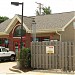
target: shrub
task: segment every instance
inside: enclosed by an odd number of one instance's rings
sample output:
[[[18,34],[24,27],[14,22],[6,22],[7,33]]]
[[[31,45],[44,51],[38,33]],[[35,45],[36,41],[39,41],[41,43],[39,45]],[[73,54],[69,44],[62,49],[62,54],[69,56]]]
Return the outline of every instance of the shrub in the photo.
[[[19,60],[20,68],[26,68],[31,67],[31,56],[30,49],[28,48],[24,48],[20,51]]]

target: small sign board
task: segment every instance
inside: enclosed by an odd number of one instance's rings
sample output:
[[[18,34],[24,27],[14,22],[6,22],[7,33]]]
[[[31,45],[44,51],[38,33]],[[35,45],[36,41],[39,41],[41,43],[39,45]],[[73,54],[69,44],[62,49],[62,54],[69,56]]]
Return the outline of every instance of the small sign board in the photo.
[[[46,53],[54,53],[54,46],[46,46]]]

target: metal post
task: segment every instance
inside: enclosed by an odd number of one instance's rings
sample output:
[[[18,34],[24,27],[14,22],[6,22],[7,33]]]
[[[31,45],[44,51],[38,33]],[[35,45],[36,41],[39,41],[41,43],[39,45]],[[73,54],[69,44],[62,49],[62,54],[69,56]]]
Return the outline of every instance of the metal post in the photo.
[[[22,42],[22,38],[23,34],[22,36],[23,26],[23,1],[22,3],[22,14],[21,25],[21,51],[22,49],[23,43]]]
[[[32,23],[32,34],[33,42],[36,42],[36,25],[35,18],[33,18]]]
[[[23,31],[22,33],[23,29],[23,1],[22,3],[16,2],[12,2],[10,3],[16,6],[22,5],[22,13],[21,24],[21,43],[20,41],[21,46],[20,47],[22,51],[22,47],[23,45],[22,41]]]
[[[39,13],[41,16],[41,7],[42,9],[41,5],[43,5],[43,4],[35,2],[36,3],[40,6],[38,7],[39,9]]]

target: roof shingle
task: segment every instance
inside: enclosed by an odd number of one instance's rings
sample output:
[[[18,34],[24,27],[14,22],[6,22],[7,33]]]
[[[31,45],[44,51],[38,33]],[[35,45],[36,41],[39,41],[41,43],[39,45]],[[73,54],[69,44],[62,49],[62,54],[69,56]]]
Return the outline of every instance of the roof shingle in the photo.
[[[39,32],[39,30],[43,30],[48,29],[48,30],[53,29],[59,29],[64,27],[75,15],[74,16],[75,12],[73,11],[71,12],[67,12],[54,14],[48,15],[34,16],[36,24],[36,28]],[[31,30],[32,24],[32,18],[34,17],[30,17],[24,16],[23,19],[24,24],[28,27],[29,30]],[[4,31],[7,27],[8,25],[11,21],[11,19],[9,19],[0,24],[0,32],[4,32]],[[21,15],[17,15],[20,19],[21,19]]]
[[[75,12],[73,11],[71,12],[58,13],[54,14],[48,15],[34,16],[36,24],[36,29],[38,30],[40,30],[49,29],[47,30],[52,29],[59,29],[64,27],[75,15],[74,14]],[[25,24],[28,28],[29,29],[31,30],[32,22],[32,18],[34,17],[28,17],[24,16],[23,19]],[[18,15],[20,18],[21,20],[21,17],[22,16]]]
[[[7,19],[7,20],[1,23],[0,26],[0,32],[4,32],[11,20],[12,19]]]
[[[75,12],[65,12],[67,13],[54,14],[50,15],[38,16],[35,17],[36,23],[36,29],[38,30],[41,29],[39,30],[44,29],[56,29],[63,28],[74,16],[74,14]]]

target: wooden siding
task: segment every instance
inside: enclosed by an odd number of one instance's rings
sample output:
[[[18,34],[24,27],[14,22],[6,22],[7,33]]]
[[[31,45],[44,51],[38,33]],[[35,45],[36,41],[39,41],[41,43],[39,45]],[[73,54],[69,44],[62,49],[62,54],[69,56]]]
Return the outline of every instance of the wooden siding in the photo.
[[[65,31],[60,32],[61,36],[61,41],[74,41],[74,31],[75,31],[73,26],[73,22],[71,23],[70,24],[70,25],[65,28]]]

